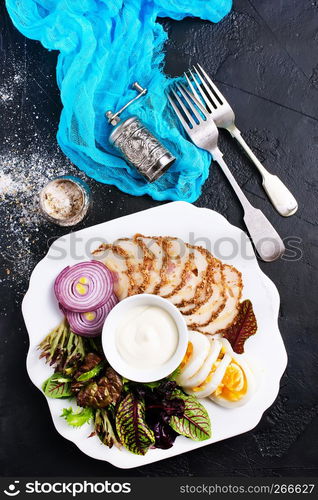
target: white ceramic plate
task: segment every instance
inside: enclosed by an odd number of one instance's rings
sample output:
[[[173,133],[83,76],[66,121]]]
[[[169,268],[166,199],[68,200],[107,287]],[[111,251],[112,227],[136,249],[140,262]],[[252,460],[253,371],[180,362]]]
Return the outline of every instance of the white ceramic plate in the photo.
[[[275,286],[260,269],[251,246],[244,232],[233,226],[221,215],[208,209],[198,208],[184,202],[175,202],[97,225],[60,238],[51,247],[45,258],[37,265],[32,274],[28,291],[23,301],[22,309],[30,340],[30,345],[27,360],[27,369],[31,380],[40,390],[44,380],[52,374],[52,369],[39,359],[38,344],[50,330],[60,322],[61,316],[53,291],[53,282],[58,273],[66,266],[81,261],[90,259],[90,251],[94,249],[103,241],[111,242],[120,237],[128,237],[138,232],[148,235],[167,235],[176,236],[194,244],[207,245],[212,252],[226,262],[234,265],[242,272],[244,285],[243,298],[251,298],[258,323],[258,333],[246,342],[246,354],[252,361],[258,384],[257,392],[246,405],[233,409],[226,409],[216,405],[208,400],[202,400],[211,417],[213,436],[210,440],[195,442],[183,437],[178,437],[173,447],[168,450],[151,450],[144,456],[134,455],[125,450],[109,449],[100,443],[99,439],[95,436],[88,439],[91,429],[89,425],[76,429],[70,427],[60,415],[63,408],[71,406],[67,400],[47,399],[55,427],[60,434],[77,445],[80,450],[91,457],[109,462],[118,467],[123,468],[137,467],[183,453],[249,431],[257,425],[263,413],[274,401],[278,393],[280,380],[287,363],[287,356],[278,327],[279,295]]]

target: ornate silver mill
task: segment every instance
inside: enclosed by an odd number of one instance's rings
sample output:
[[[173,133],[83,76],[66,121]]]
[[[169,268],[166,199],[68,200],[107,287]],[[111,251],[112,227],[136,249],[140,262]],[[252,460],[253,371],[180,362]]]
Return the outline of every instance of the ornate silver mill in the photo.
[[[132,86],[139,94],[131,100],[118,111],[114,113],[110,110],[105,113],[108,122],[115,127],[109,138],[110,143],[119,151],[126,161],[133,165],[150,183],[157,180],[172,164],[176,159],[143,124],[136,116],[132,116],[119,125],[120,119],[120,115],[127,107],[147,93],[147,89],[140,86],[136,81]]]

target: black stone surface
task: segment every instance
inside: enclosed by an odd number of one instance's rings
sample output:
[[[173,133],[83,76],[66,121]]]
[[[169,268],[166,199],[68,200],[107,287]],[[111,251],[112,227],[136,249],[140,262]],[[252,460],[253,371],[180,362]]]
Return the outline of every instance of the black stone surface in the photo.
[[[178,475],[205,476],[318,476],[317,328],[317,271],[318,179],[317,170],[318,136],[318,2],[314,0],[235,0],[231,14],[216,26],[193,18],[180,22],[162,20],[171,37],[166,49],[166,73],[178,76],[193,63],[202,61],[235,108],[238,126],[264,164],[286,182],[299,201],[299,210],[295,216],[285,219],[278,215],[265,197],[258,173],[225,133],[221,133],[221,145],[234,173],[251,201],[265,212],[282,236],[300,238],[301,257],[297,260],[284,260],[271,264],[261,264],[262,269],[276,284],[281,295],[280,326],[289,357],[288,368],[282,380],[280,393],[274,405],[266,412],[258,426],[251,432],[181,456],[129,471],[130,476],[155,476]],[[52,238],[67,233],[42,222],[37,229],[33,225],[29,235],[34,241],[16,277],[13,263],[8,258],[7,247],[24,246],[18,235],[9,230],[8,218],[14,221],[15,211],[8,212],[1,202],[1,251],[2,255],[0,383],[1,389],[1,470],[4,476],[126,476],[127,472],[81,454],[73,444],[65,440],[54,430],[45,400],[28,378],[25,367],[28,342],[19,304],[27,287],[30,270],[45,254]],[[61,106],[54,76],[57,54],[45,50],[39,43],[26,39],[16,31],[2,5],[0,9],[1,34],[0,39],[1,88],[5,97],[0,101],[1,119],[0,144],[2,165],[13,153],[20,168],[27,170],[35,150],[45,158],[53,158],[61,168],[74,170],[56,146],[56,134]],[[95,208],[82,226],[88,226],[158,205],[150,197],[136,198],[89,179],[95,200]],[[243,228],[241,209],[221,172],[213,164],[210,176],[196,205],[214,209],[226,216],[231,223]],[[5,93],[13,84],[18,69],[19,77],[12,96]]]

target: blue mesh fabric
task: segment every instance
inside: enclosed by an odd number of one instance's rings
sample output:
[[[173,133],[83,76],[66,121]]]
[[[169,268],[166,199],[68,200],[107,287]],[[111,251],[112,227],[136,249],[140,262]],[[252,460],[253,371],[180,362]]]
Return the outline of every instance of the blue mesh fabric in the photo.
[[[181,19],[187,16],[194,16],[217,23],[231,8],[231,0],[6,0],[8,11],[17,29],[29,38],[39,40],[47,49],[59,51],[57,67],[57,78],[63,105],[57,137],[61,149],[79,168],[98,181],[116,186],[123,191],[135,195],[147,194],[157,200],[185,200],[191,202],[198,198],[203,184],[208,175],[210,160],[209,155],[193,146],[175,125],[176,121],[165,99],[164,91],[171,82],[162,72],[163,48],[167,35],[162,26],[156,21],[159,16]],[[133,167],[128,166],[110,145],[108,139],[112,126],[107,123],[104,116],[105,110],[116,110],[137,94],[131,89],[131,83],[137,80],[143,86],[149,89],[148,95],[135,103],[123,116],[123,119],[135,113],[175,155],[178,159],[166,174],[150,185]]]

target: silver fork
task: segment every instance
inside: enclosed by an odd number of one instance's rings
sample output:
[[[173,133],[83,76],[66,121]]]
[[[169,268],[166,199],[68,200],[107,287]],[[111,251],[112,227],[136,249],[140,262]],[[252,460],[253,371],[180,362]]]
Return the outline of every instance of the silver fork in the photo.
[[[262,260],[269,262],[276,260],[284,253],[285,249],[284,243],[274,228],[262,212],[262,211],[253,207],[243,192],[223,159],[223,155],[218,146],[218,130],[210,113],[208,113],[202,103],[182,85],[176,84],[175,89],[172,88],[171,94],[167,96],[171,105],[184,128],[194,144],[200,148],[210,152],[214,160],[219,164],[240,201],[244,211],[244,221],[249,232],[250,236],[257,251]]]
[[[195,97],[207,107],[206,111],[211,115],[215,123],[218,128],[223,128],[229,131],[233,138],[235,138],[258,169],[262,177],[262,185],[273,205],[279,214],[286,217],[292,215],[297,211],[298,207],[297,201],[292,194],[284,184],[277,176],[270,173],[266,169],[257,158],[244,139],[235,124],[235,116],[233,110],[222,94],[201,66],[198,63],[197,67],[194,66],[193,71],[189,70],[190,78],[186,73],[185,76],[190,88]]]

